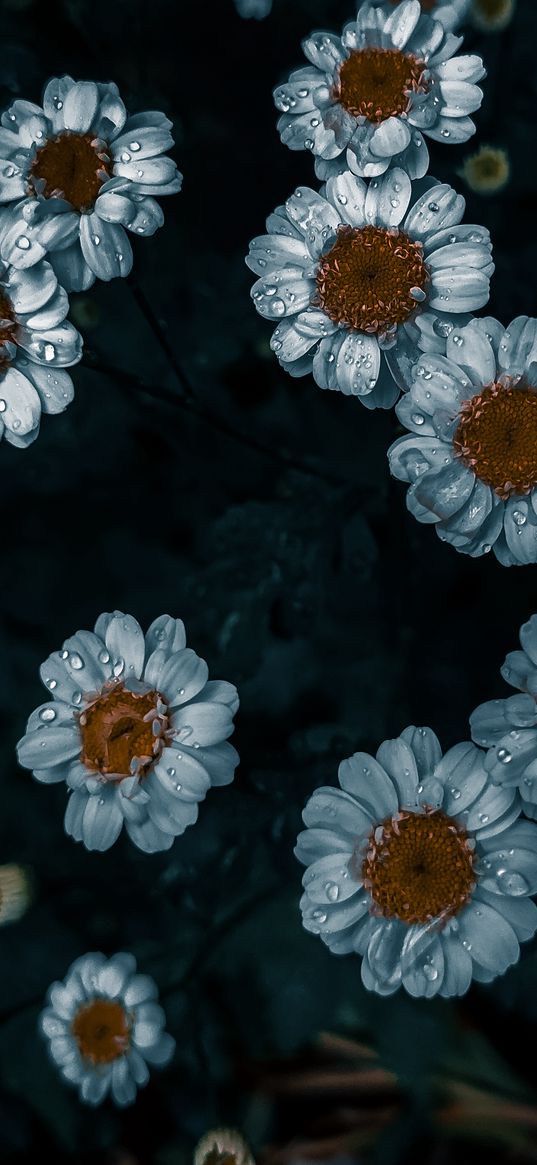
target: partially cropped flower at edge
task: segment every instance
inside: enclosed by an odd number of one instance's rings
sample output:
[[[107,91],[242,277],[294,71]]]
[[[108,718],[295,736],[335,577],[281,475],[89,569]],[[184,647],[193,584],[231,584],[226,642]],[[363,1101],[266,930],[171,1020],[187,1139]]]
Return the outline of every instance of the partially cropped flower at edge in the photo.
[[[509,181],[511,168],[508,153],[504,148],[483,144],[477,152],[467,157],[458,173],[463,179],[471,190],[482,195],[492,195],[505,188]]]
[[[73,399],[74,391],[71,377],[65,369],[77,363],[82,355],[82,339],[75,327],[65,319],[70,305],[65,291],[58,284],[56,276],[50,264],[40,259],[31,270],[17,268],[3,258],[10,229],[8,212],[0,207],[0,436],[16,447],[25,448],[38,437],[42,413],[53,414],[62,412]]]
[[[470,11],[470,15],[472,22],[477,29],[484,32],[500,32],[510,23],[515,11],[515,0],[472,0]]]
[[[407,495],[407,507],[418,521],[434,525],[439,538],[464,553],[477,557],[492,549],[503,566],[537,563],[537,320],[521,315],[505,328],[491,317],[476,319],[441,336],[435,321],[425,316],[419,321],[422,329],[421,343],[429,347],[415,363],[410,391],[397,405],[397,416],[410,432],[396,440],[387,453],[393,476],[410,483]]]
[[[240,1133],[236,1129],[218,1128],[205,1133],[195,1148],[193,1159],[193,1165],[255,1165],[250,1148]]]
[[[148,975],[136,973],[136,960],[130,953],[119,953],[108,959],[101,953],[87,953],[71,965],[63,982],[54,982],[48,990],[48,1005],[40,1015],[39,1026],[48,1043],[50,1057],[67,1083],[78,1089],[80,1101],[97,1107],[109,1093],[116,1105],[123,1107],[133,1104],[138,1089],[146,1085],[149,1078],[148,1064],[161,1067],[169,1062],[174,1052],[175,1040],[163,1030],[166,1016],[157,1002],[158,994],[156,984]]]
[[[311,373],[320,387],[358,396],[365,406],[389,408],[408,385],[408,372],[414,361],[419,332],[416,323],[424,309],[443,322],[476,310],[487,302],[492,270],[490,235],[486,229],[461,223],[466,201],[448,185],[428,179],[412,184],[405,171],[395,168],[368,184],[348,171],[327,181],[320,193],[302,186],[267,219],[267,234],[252,241],[246,263],[259,277],[250,294],[260,315],[278,323],[270,344],[283,367],[294,377]]]
[[[164,221],[162,209],[154,197],[178,192],[182,179],[173,160],[163,153],[172,146],[171,123],[163,113],[152,111],[129,116],[115,83],[76,82],[69,76],[50,79],[44,90],[43,107],[19,98],[2,114],[0,134],[0,203],[16,203],[9,211],[11,228],[4,242],[4,256],[15,266],[28,267],[48,253],[59,280],[67,291],[87,289],[98,278],[106,281],[130,273],[133,257],[126,229],[140,236],[151,236]]]
[[[315,790],[302,814],[307,829],[299,835],[295,855],[307,867],[303,880],[302,915],[305,928],[319,937],[336,954],[355,953],[362,957],[362,979],[366,988],[388,996],[402,986],[415,997],[464,995],[473,979],[488,983],[518,961],[521,943],[532,937],[537,928],[537,908],[527,895],[537,892],[537,826],[519,819],[522,804],[515,789],[494,787],[484,766],[484,752],[470,742],[458,743],[443,756],[437,737],[430,729],[407,727],[398,738],[383,742],[375,757],[359,752],[339,765],[339,788],[325,787]]]
[[[210,787],[231,783],[239,757],[227,739],[233,731],[233,718],[239,703],[235,686],[225,681],[209,681],[207,663],[186,645],[184,623],[165,614],[154,620],[145,636],[135,618],[116,611],[98,616],[94,632],[78,631],[40,667],[40,675],[52,698],[31,714],[25,735],[17,745],[19,762],[43,783],[66,782],[70,793],[65,816],[65,831],[89,849],[106,850],[115,842],[124,826],[133,843],[146,852],[166,851],[180,834],[197,820],[199,806]]]
[[[441,23],[446,30],[451,32],[466,18],[472,0],[420,0],[422,10]],[[388,14],[396,6],[401,4],[405,0],[371,0],[376,5],[382,5]]]
[[[508,654],[501,669],[502,678],[521,693],[507,698],[488,701],[477,707],[470,717],[472,737],[478,745],[488,750],[485,759],[485,766],[493,781],[500,786],[518,788],[526,816],[537,820],[537,615],[533,615],[520,629],[520,649]]]
[[[446,31],[443,25],[421,10],[418,0],[407,0],[389,11],[366,2],[359,7],[356,18],[345,26],[341,35],[316,31],[302,42],[308,65],[293,72],[288,81],[274,89],[274,101],[281,114],[277,125],[283,143],[293,150],[309,149],[315,158],[315,173],[324,180],[346,168],[364,178],[383,174],[390,166],[403,167],[412,179],[425,176],[429,166],[429,154],[424,135],[442,143],[459,144],[471,138],[476,126],[469,115],[481,105],[482,91],[476,84],[486,73],[479,55],[455,56],[461,41]]]
[[[25,914],[30,904],[33,893],[33,881],[31,872],[27,867],[12,863],[10,864],[0,865],[0,926],[17,921]]]

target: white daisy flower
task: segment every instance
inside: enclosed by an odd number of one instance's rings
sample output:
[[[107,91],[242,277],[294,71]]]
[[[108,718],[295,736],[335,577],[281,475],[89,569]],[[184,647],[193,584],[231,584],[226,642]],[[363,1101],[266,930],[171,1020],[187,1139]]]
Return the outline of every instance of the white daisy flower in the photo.
[[[348,171],[328,180],[321,193],[302,186],[267,219],[267,234],[253,240],[246,263],[260,276],[250,292],[256,308],[263,317],[279,321],[270,344],[283,367],[294,377],[312,372],[318,386],[358,396],[367,407],[390,407],[406,384],[407,372],[414,360],[418,333],[416,320],[425,308],[447,321],[452,313],[472,312],[487,302],[492,270],[490,236],[485,228],[461,224],[466,201],[449,186],[429,179],[413,185],[405,171],[395,168],[368,184]]]
[[[501,669],[502,677],[522,694],[486,702],[476,708],[470,718],[472,737],[478,745],[488,750],[485,760],[485,766],[495,784],[518,789],[522,798],[524,812],[528,817],[537,818],[537,616],[533,615],[520,629],[520,643],[522,649],[509,653]]]
[[[116,1105],[123,1107],[133,1104],[138,1089],[146,1085],[149,1078],[148,1065],[164,1067],[174,1054],[175,1040],[164,1031],[165,1015],[157,1000],[158,994],[156,985],[150,976],[136,973],[136,961],[131,953],[119,953],[108,959],[101,953],[87,953],[71,965],[63,982],[54,982],[48,990],[48,1005],[40,1015],[39,1026],[48,1043],[49,1054],[67,1083],[78,1089],[80,1101],[97,1107],[109,1093]]]
[[[471,0],[420,0],[422,10],[441,23],[447,32],[452,32],[466,17],[470,8]],[[376,5],[382,5],[388,15],[396,5],[400,5],[405,0],[371,0]]]
[[[38,437],[42,413],[52,414],[62,412],[72,400],[74,393],[71,377],[64,369],[80,361],[82,351],[82,338],[72,324],[66,320],[69,304],[65,291],[58,284],[56,276],[50,264],[40,259],[31,269],[17,268],[4,258],[7,238],[10,228],[9,215],[0,208],[0,436],[16,447],[26,447]]]
[[[44,91],[42,107],[19,98],[2,114],[0,134],[0,203],[18,203],[11,211],[11,224],[4,255],[15,266],[30,266],[48,252],[60,281],[67,291],[88,289],[97,277],[105,281],[128,274],[132,266],[132,248],[124,228],[141,236],[151,236],[163,222],[163,212],[154,197],[178,192],[182,179],[173,160],[163,153],[173,144],[170,121],[162,113],[154,111],[128,116],[115,83],[76,82],[69,76],[50,79]]]
[[[317,31],[303,41],[303,50],[310,64],[293,72],[288,81],[274,90],[274,102],[282,114],[277,124],[282,142],[294,150],[309,149],[315,157],[315,172],[323,180],[346,168],[363,178],[381,175],[391,166],[403,167],[412,179],[425,176],[429,166],[429,154],[423,135],[447,144],[459,144],[470,139],[476,128],[469,115],[481,105],[482,92],[476,84],[486,73],[481,58],[474,55],[454,56],[461,42],[421,9],[419,0],[406,0],[389,11],[366,2],[359,7],[356,19],[345,26],[341,36]]]
[[[438,536],[473,557],[493,549],[501,564],[508,566],[537,562],[537,320],[521,315],[505,329],[492,317],[472,320],[462,328],[449,326],[449,335],[435,333],[435,321],[425,315],[419,321],[423,340],[430,348],[415,362],[409,394],[397,404],[397,415],[410,432],[397,440],[388,451],[392,475],[410,483],[406,505],[417,520],[435,525]]]
[[[537,891],[537,826],[519,819],[521,804],[515,789],[494,787],[484,767],[484,753],[469,741],[455,745],[443,757],[438,739],[430,729],[410,726],[396,739],[383,742],[375,757],[357,752],[338,767],[339,788],[317,788],[307,803],[303,816],[307,829],[299,835],[295,856],[307,866],[301,907],[305,929],[320,936],[333,953],[362,955],[362,977],[365,987],[387,996],[402,986],[413,996],[454,996],[466,993],[472,979],[488,983],[520,958],[519,943],[532,937],[537,928],[537,907],[527,896]]]
[[[145,636],[135,618],[118,611],[99,615],[93,632],[80,630],[42,664],[40,675],[52,698],[31,714],[25,735],[17,746],[19,761],[42,783],[65,782],[71,791],[65,815],[65,831],[91,850],[107,850],[116,840],[124,826],[134,844],[148,853],[166,850],[198,817],[198,805],[212,785],[225,785],[232,781],[239,754],[227,741],[233,730],[233,718],[239,703],[235,686],[224,681],[209,681],[207,664],[186,645],[184,623],[165,614],[154,620]]]

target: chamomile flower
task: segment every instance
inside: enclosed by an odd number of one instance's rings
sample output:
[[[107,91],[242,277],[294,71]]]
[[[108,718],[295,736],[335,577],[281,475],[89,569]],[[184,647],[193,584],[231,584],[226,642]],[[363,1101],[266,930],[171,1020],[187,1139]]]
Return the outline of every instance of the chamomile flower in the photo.
[[[51,414],[62,412],[72,400],[74,393],[71,377],[65,369],[79,362],[82,352],[82,339],[75,327],[66,320],[69,307],[67,295],[59,285],[51,265],[41,259],[30,269],[15,267],[5,256],[9,248],[10,221],[8,213],[0,207],[0,436],[13,445],[24,449],[38,437],[42,413]]]
[[[41,666],[41,677],[51,698],[30,715],[26,734],[18,744],[19,762],[43,783],[65,782],[70,792],[65,818],[65,831],[89,849],[106,850],[115,842],[124,825],[132,842],[147,853],[166,850],[198,817],[198,805],[212,785],[226,785],[232,780],[239,756],[226,739],[231,735],[238,699],[235,687],[224,681],[209,681],[207,664],[186,645],[184,623],[165,614],[154,621],[145,636],[135,618],[117,611],[99,616],[93,632],[79,630]]]
[[[537,563],[537,320],[521,315],[505,329],[493,318],[474,319],[461,328],[433,320],[426,314],[419,320],[422,337],[428,348],[414,364],[409,394],[397,404],[397,415],[409,432],[395,441],[388,452],[391,473],[409,484],[406,506],[418,521],[434,525],[438,536],[462,552],[476,557],[492,549],[503,566]]]
[[[366,2],[359,7],[356,18],[344,27],[341,36],[316,31],[302,43],[309,64],[292,73],[288,81],[274,89],[274,101],[281,114],[277,125],[282,142],[294,150],[309,150],[314,155],[316,175],[323,180],[347,168],[363,178],[381,175],[391,166],[403,167],[411,178],[423,177],[429,168],[429,154],[424,135],[442,143],[459,144],[470,139],[476,128],[470,116],[481,104],[482,92],[476,83],[486,74],[479,55],[455,55],[461,42],[420,7],[419,0],[407,0],[395,7],[381,8]]]
[[[488,750],[485,760],[485,767],[496,785],[519,788],[525,814],[533,819],[537,817],[537,616],[533,615],[520,629],[521,649],[508,654],[501,669],[502,677],[521,694],[482,703],[472,714],[470,720],[472,737],[478,745]]]
[[[165,1066],[174,1054],[175,1040],[163,1030],[166,1016],[157,1002],[158,991],[150,976],[136,973],[136,959],[129,953],[119,953],[107,959],[102,953],[87,953],[71,965],[63,982],[54,982],[48,990],[48,1004],[40,1015],[39,1026],[48,1043],[49,1054],[67,1083],[78,1089],[80,1100],[91,1106],[98,1106],[109,1093],[117,1106],[124,1107],[134,1102],[138,1088],[145,1086],[149,1078],[148,1065]]]
[[[469,741],[455,745],[443,757],[438,739],[430,729],[410,726],[396,739],[383,742],[375,757],[359,752],[341,763],[338,773],[340,788],[324,787],[314,791],[303,813],[306,830],[299,835],[295,854],[306,867],[301,905],[304,926],[337,954],[354,953],[362,957],[362,977],[365,987],[387,996],[402,986],[413,996],[453,996],[465,994],[473,979],[488,983],[518,960],[521,942],[531,938],[537,928],[537,908],[527,895],[537,891],[537,826],[519,819],[521,804],[515,789],[494,787],[484,766],[484,753]]]
[[[2,115],[0,134],[0,203],[17,203],[10,211],[11,221],[6,258],[16,266],[30,266],[48,252],[61,284],[69,291],[86,289],[98,278],[106,281],[130,273],[133,257],[126,229],[140,236],[151,236],[163,222],[163,212],[154,197],[174,193],[181,188],[181,177],[173,160],[164,154],[173,144],[170,121],[158,111],[128,115],[115,83],[75,82],[69,75],[51,79],[45,87],[42,106],[18,98]]]
[[[461,224],[466,201],[449,186],[430,179],[413,184],[404,170],[394,168],[368,184],[348,171],[328,180],[321,193],[302,186],[267,219],[267,234],[252,241],[246,263],[259,277],[251,292],[258,313],[277,324],[270,344],[282,366],[294,377],[312,372],[318,386],[357,396],[368,407],[390,407],[406,384],[407,369],[414,360],[419,332],[415,324],[424,309],[443,320],[473,311],[487,302],[492,271],[490,235],[484,228]]]

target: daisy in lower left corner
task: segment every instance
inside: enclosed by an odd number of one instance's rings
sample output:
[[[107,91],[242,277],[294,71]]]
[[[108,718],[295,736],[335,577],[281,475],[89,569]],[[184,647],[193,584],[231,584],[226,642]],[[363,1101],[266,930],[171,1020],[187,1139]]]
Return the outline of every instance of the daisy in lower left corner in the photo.
[[[320,937],[333,953],[361,955],[364,987],[388,996],[402,986],[415,997],[464,995],[473,980],[489,982],[519,960],[520,943],[532,937],[537,928],[537,906],[528,896],[537,892],[537,825],[519,819],[522,804],[515,789],[493,786],[484,764],[485,753],[470,742],[459,743],[443,755],[433,730],[409,726],[398,738],[383,742],[375,757],[359,752],[341,763],[338,773],[340,788],[319,787],[310,798],[302,815],[307,829],[299,835],[295,855],[306,867],[301,904],[304,928]]]
[[[55,982],[49,987],[47,1005],[40,1015],[39,1026],[48,1043],[49,1055],[66,1081],[78,1089],[80,1100],[92,1106],[98,1106],[108,1094],[119,1107],[126,1107],[134,1102],[138,1088],[145,1086],[149,1078],[148,1065],[165,1066],[173,1056],[176,1041],[164,1030],[165,1014],[156,1001],[158,996],[156,984],[148,975],[137,974],[136,959],[130,953],[119,953],[108,959],[101,953],[88,953],[75,961],[69,969],[63,982]]]
[[[187,646],[183,621],[164,614],[152,622],[145,636],[136,619],[119,611],[99,615],[93,631],[80,630],[64,642],[62,649],[51,654],[39,671],[51,698],[30,715],[25,736],[18,743],[18,761],[43,783],[65,782],[70,794],[65,816],[65,831],[91,850],[106,850],[116,841],[123,826],[136,847],[151,853],[169,849],[176,837],[197,820],[198,806],[211,786],[231,783],[239,757],[229,740],[239,702],[236,687],[225,681],[208,681],[208,664]]]

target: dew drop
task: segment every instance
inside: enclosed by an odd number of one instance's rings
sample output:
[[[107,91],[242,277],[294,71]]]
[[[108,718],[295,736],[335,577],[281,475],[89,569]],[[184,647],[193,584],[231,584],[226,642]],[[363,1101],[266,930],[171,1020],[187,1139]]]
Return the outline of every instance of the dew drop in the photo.
[[[77,653],[73,653],[70,658],[70,663],[71,667],[75,670],[81,670],[85,666],[83,658]]]
[[[44,708],[39,712],[39,717],[44,723],[48,723],[53,721],[56,717],[56,711],[52,708]]]
[[[339,894],[339,888],[337,884],[333,882],[327,882],[325,885],[325,891],[329,901],[334,902],[338,900]]]
[[[499,888],[503,893],[514,897],[526,895],[530,889],[530,885],[523,875],[515,871],[510,871],[503,869],[499,869],[496,875],[496,881]]]
[[[512,759],[512,754],[505,748],[499,748],[497,755],[498,759],[501,763],[506,765],[510,763]]]

